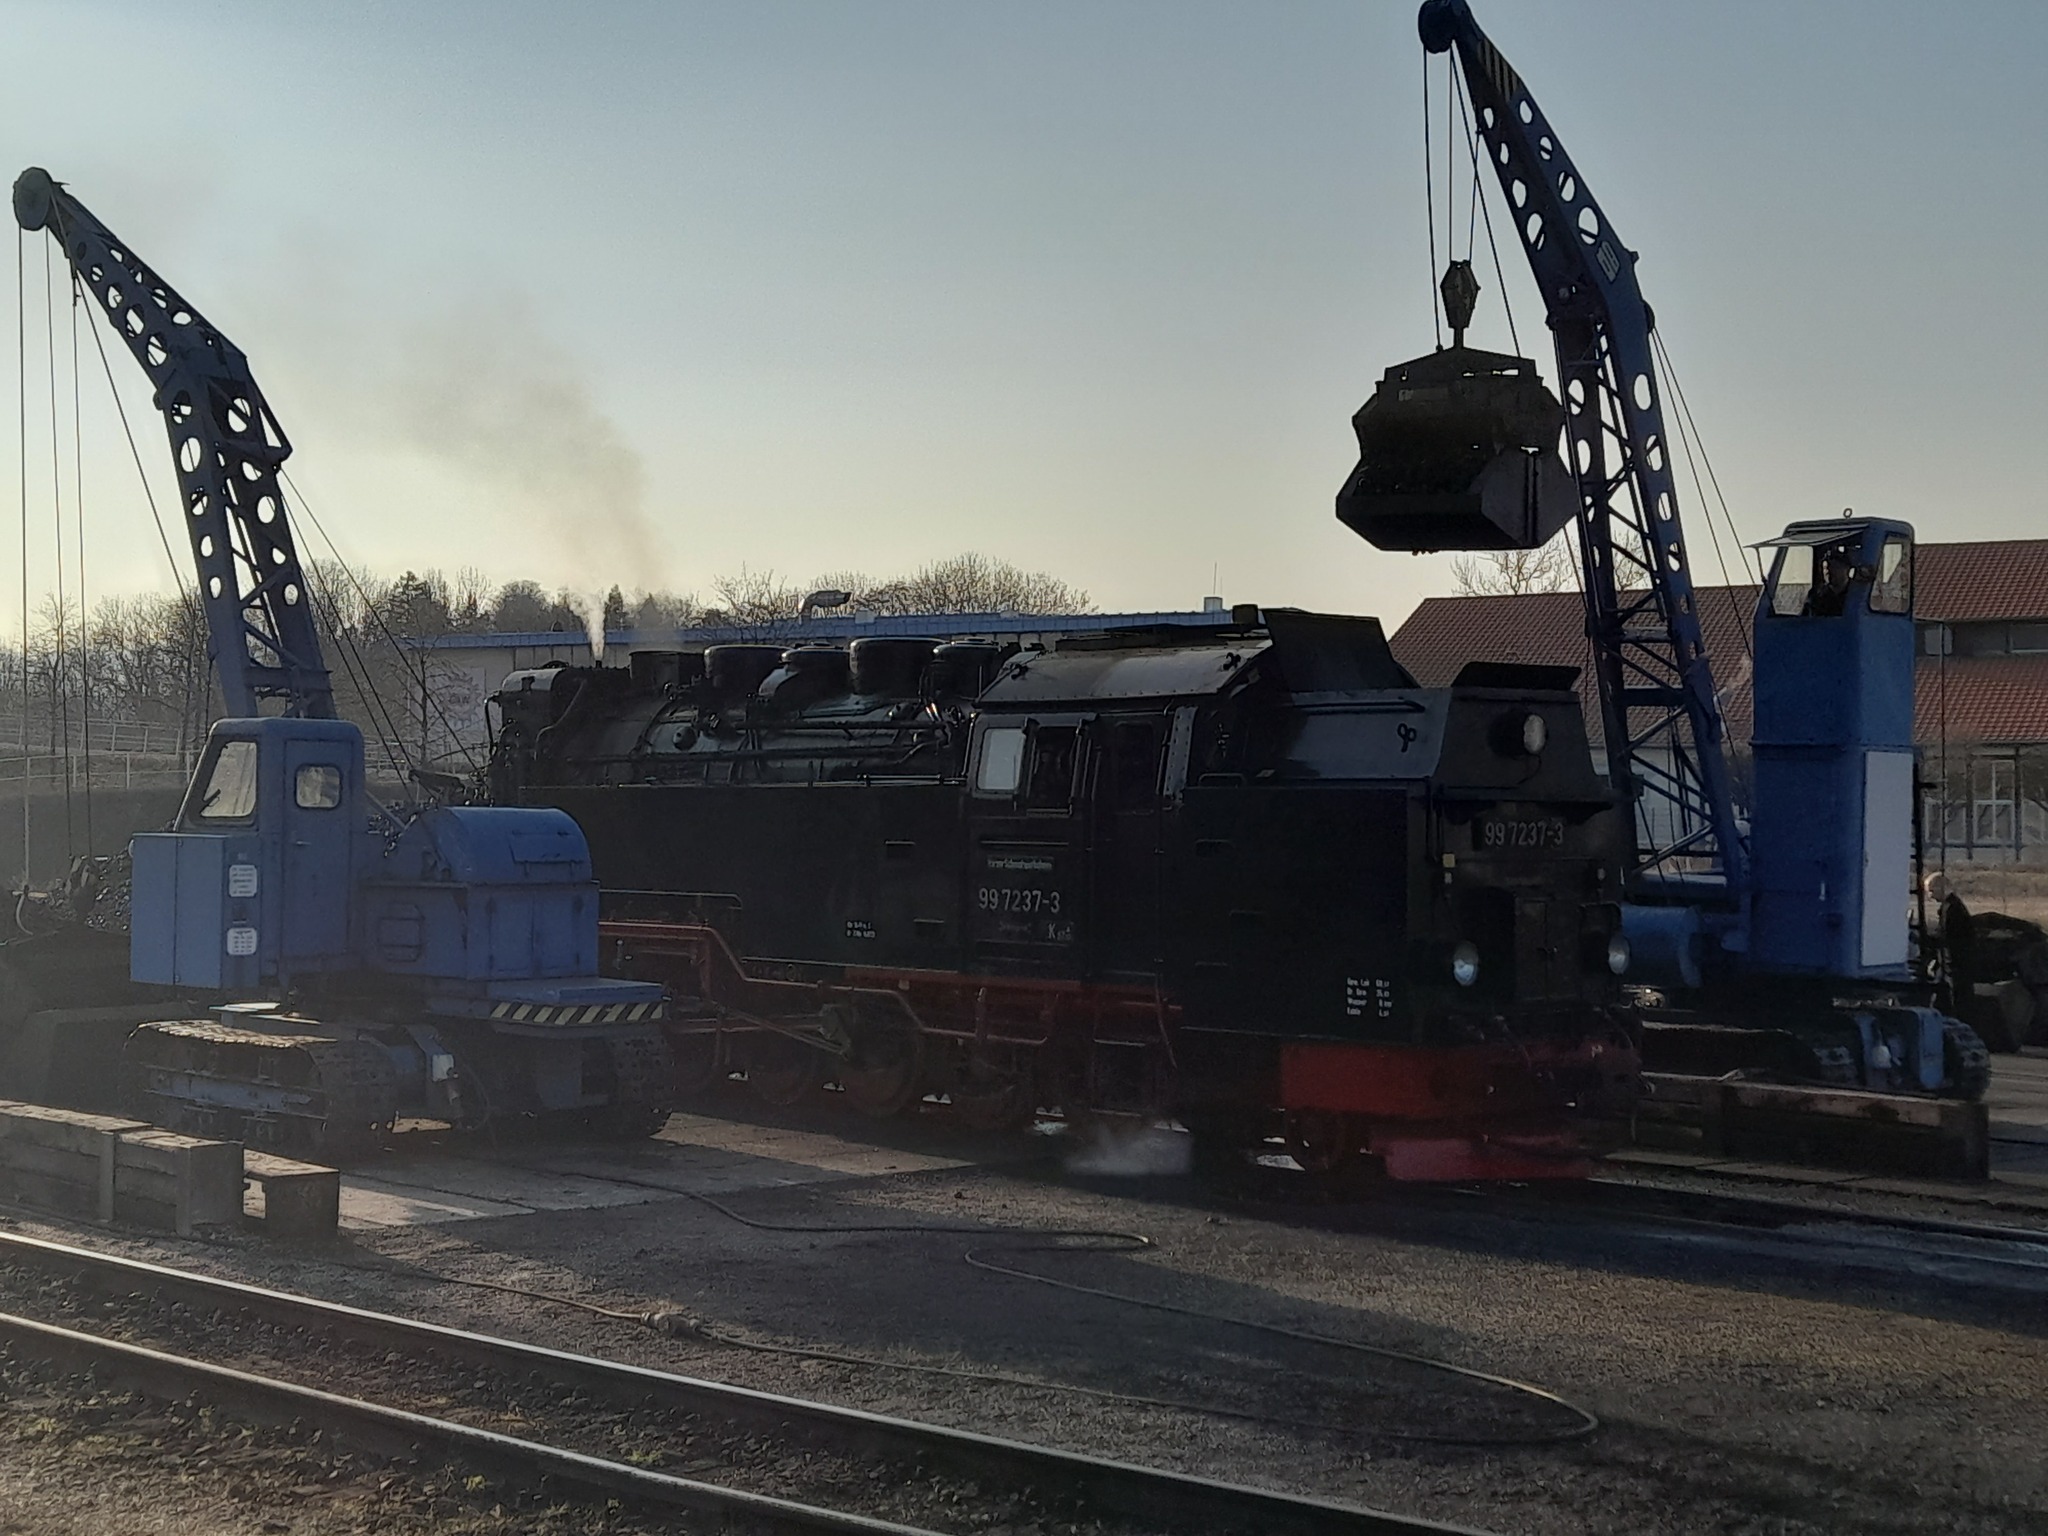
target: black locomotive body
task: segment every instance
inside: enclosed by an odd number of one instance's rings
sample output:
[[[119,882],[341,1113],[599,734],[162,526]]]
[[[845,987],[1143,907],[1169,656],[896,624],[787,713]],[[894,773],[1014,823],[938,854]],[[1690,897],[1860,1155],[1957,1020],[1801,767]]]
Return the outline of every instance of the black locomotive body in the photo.
[[[1592,763],[1568,670],[1472,665],[1450,689],[1421,689],[1392,657],[1377,621],[1269,609],[1254,622],[1214,631],[1113,630],[1037,650],[876,637],[838,646],[719,645],[701,654],[636,652],[629,665],[518,672],[499,691],[494,796],[567,809],[589,836],[618,968],[667,982],[678,999],[672,1037],[686,1072],[702,1081],[739,1070],[770,1100],[791,1100],[827,1082],[879,1114],[937,1092],[977,1121],[1021,1117],[1039,1106],[1176,1115],[1208,1141],[1248,1145],[1279,1130],[1305,1166],[1376,1156],[1396,1178],[1524,1177],[1573,1171],[1577,1119],[1632,1091],[1636,1058],[1619,1012],[1619,813]]]

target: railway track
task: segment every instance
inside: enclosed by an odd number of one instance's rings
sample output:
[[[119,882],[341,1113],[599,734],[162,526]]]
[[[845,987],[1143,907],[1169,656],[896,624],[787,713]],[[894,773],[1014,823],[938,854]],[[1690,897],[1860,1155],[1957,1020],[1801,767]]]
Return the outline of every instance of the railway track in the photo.
[[[1595,1178],[1582,1183],[1516,1188],[1466,1188],[1428,1192],[1410,1208],[1441,1216],[1464,1210],[1538,1223],[1561,1231],[1569,1224],[1632,1235],[1706,1254],[1717,1252],[1776,1269],[1914,1282],[1938,1292],[1960,1286],[1999,1291],[2032,1308],[2048,1297],[2048,1230],[1867,1210],[1766,1196],[1678,1188]]]
[[[373,1454],[476,1465],[526,1483],[714,1519],[761,1531],[931,1534],[968,1529],[957,1506],[920,1508],[909,1525],[836,1503],[680,1474],[559,1442],[589,1437],[587,1404],[673,1417],[862,1468],[897,1471],[907,1482],[935,1471],[1044,1507],[1046,1521],[1091,1520],[1107,1531],[1258,1533],[1475,1533],[1466,1527],[1169,1472],[576,1354],[15,1234],[0,1234],[0,1270],[101,1298],[131,1332],[153,1335],[150,1342],[0,1312],[0,1343],[16,1359],[33,1359],[168,1401],[201,1400],[235,1418],[321,1426],[340,1441]],[[538,1439],[477,1426],[389,1400],[437,1401],[437,1393],[417,1385],[393,1385],[388,1371],[338,1368],[333,1354],[321,1357],[321,1375],[354,1374],[377,1388],[361,1397],[219,1357],[249,1354],[248,1333],[230,1320],[312,1336],[407,1371],[427,1362],[461,1375],[455,1396],[503,1397],[542,1388],[572,1394],[586,1408],[583,1434]],[[201,1334],[207,1344],[198,1353],[181,1353],[162,1340]]]

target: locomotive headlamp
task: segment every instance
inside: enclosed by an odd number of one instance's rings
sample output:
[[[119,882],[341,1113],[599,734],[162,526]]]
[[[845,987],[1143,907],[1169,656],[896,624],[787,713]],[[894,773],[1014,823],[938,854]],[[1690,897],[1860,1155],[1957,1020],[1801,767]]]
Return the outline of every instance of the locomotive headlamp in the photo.
[[[1453,949],[1451,959],[1451,972],[1454,980],[1460,987],[1470,987],[1475,984],[1479,973],[1479,953],[1472,941],[1460,941]]]
[[[1631,947],[1625,935],[1617,933],[1608,939],[1606,947],[1606,964],[1611,973],[1617,976],[1624,975],[1628,970],[1632,956]]]
[[[1530,756],[1540,755],[1547,743],[1547,723],[1541,715],[1531,713],[1524,718],[1521,724],[1521,743],[1523,751]]]

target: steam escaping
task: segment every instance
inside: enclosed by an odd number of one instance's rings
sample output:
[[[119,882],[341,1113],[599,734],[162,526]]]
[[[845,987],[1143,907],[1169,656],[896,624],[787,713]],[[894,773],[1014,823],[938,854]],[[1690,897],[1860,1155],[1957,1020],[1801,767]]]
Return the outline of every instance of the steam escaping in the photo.
[[[1192,1165],[1192,1137],[1154,1125],[1116,1125],[1098,1120],[1088,1128],[1086,1145],[1071,1152],[1065,1160],[1066,1170],[1072,1174],[1114,1177],[1167,1177],[1187,1174]]]
[[[549,338],[525,302],[509,300],[420,323],[404,338],[390,403],[407,446],[443,460],[489,491],[505,511],[546,534],[560,582],[569,589],[603,591],[615,583],[650,588],[666,585],[666,555],[646,508],[646,472],[641,456],[599,407],[575,357]],[[600,603],[585,615],[594,651],[604,648]]]
[[[584,623],[594,662],[601,662],[604,656],[606,641],[603,600],[587,592],[569,594],[575,610]]]

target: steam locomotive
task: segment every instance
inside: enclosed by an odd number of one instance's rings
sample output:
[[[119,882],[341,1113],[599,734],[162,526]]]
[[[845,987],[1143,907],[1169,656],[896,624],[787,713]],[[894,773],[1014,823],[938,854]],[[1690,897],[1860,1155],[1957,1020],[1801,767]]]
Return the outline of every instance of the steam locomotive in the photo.
[[[1638,1058],[1621,997],[1620,814],[1590,755],[1570,669],[1471,663],[1449,688],[1421,688],[1394,658],[1376,619],[1241,608],[1215,629],[1115,628],[1037,648],[876,636],[841,645],[721,644],[700,652],[635,650],[626,666],[553,666],[514,673],[494,696],[499,727],[489,771],[494,800],[563,808],[584,828],[604,897],[607,965],[671,988],[670,1036],[686,1092],[738,1074],[766,1101],[789,1105],[827,1086],[878,1116],[933,1099],[973,1125],[1020,1121],[1041,1108],[1178,1117],[1205,1153],[1229,1154],[1280,1134],[1300,1165],[1324,1173],[1364,1163],[1404,1180],[1551,1176],[1581,1169],[1582,1122],[1631,1096]]]

